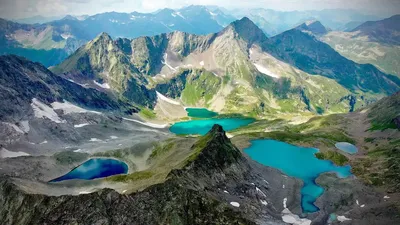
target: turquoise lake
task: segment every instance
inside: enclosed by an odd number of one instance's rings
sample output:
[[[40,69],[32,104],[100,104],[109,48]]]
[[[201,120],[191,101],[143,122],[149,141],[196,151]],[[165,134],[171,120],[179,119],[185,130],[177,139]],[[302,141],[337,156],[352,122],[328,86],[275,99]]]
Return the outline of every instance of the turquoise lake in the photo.
[[[66,180],[77,179],[89,180],[106,177],[119,174],[127,174],[128,170],[128,165],[121,161],[113,159],[95,158],[96,159],[91,159],[85,162],[68,173],[58,178],[52,180],[49,182],[57,182]]]
[[[187,113],[188,111],[188,115],[189,117],[200,118],[210,118],[214,117],[218,115],[218,113],[211,111],[210,111],[205,108],[186,108]]]
[[[345,142],[339,142],[335,144],[335,147],[342,151],[347,152],[345,153],[353,154],[357,153],[358,150],[357,147],[352,144]]]
[[[315,179],[321,174],[327,172],[335,172],[339,178],[344,178],[351,175],[351,166],[337,166],[330,161],[317,159],[314,154],[319,151],[318,149],[295,146],[287,143],[273,140],[255,140],[251,142],[251,146],[244,150],[252,159],[264,165],[272,167],[280,170],[287,175],[301,179],[304,183],[304,184],[301,190],[301,204],[303,212],[317,212],[319,209],[314,203],[318,197],[322,195],[324,189],[316,184]]]
[[[210,131],[214,124],[218,124],[222,126],[226,132],[228,131],[236,129],[240,127],[245,126],[255,121],[254,119],[250,118],[220,118],[216,119],[194,120],[179,122],[173,124],[170,128],[170,132],[180,135],[196,135],[194,134],[205,135],[209,131]]]

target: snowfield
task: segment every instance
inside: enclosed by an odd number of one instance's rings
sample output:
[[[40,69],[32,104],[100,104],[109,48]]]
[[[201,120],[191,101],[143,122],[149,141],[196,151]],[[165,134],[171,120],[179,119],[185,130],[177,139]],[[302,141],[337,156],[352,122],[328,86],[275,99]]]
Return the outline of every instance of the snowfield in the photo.
[[[258,71],[268,76],[275,78],[280,78],[280,76],[270,71],[270,70],[259,64],[254,63],[253,65],[255,66]]]

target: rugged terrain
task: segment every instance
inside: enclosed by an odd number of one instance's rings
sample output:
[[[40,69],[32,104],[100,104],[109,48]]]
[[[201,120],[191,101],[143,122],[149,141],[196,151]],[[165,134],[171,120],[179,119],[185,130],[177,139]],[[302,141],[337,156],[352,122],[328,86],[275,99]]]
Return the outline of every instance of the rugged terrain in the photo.
[[[229,140],[220,126],[216,125],[207,135],[201,138],[177,142],[174,146],[166,148],[155,148],[148,161],[149,164],[167,162],[171,165],[176,165],[166,170],[155,170],[151,168],[130,174],[117,176],[104,180],[91,181],[68,189],[83,192],[80,194],[62,195],[68,182],[57,184],[48,184],[37,181],[30,181],[25,178],[1,178],[0,201],[3,206],[0,210],[1,224],[24,224],[28,221],[32,224],[72,224],[78,222],[82,224],[216,224],[280,224],[291,223],[297,224],[314,222],[325,225],[330,213],[334,212],[352,219],[353,224],[367,224],[367,219],[375,224],[397,223],[400,218],[395,216],[396,211],[391,201],[384,201],[383,194],[375,192],[370,188],[364,186],[355,179],[351,178],[340,181],[330,176],[322,176],[318,182],[330,186],[341,185],[341,192],[329,188],[322,198],[328,200],[318,202],[321,211],[301,219],[291,212],[299,213],[300,182],[283,175],[276,170],[262,166],[247,158]],[[362,218],[352,217],[351,211],[357,207],[356,200],[369,206],[361,210],[365,212],[374,212],[379,209],[382,214],[366,214]],[[92,186],[113,187],[121,193],[108,189],[94,190]],[[184,157],[172,157],[184,149]],[[84,192],[85,188],[93,193]]]
[[[179,32],[174,32],[151,37],[142,37],[135,39],[113,39],[104,33],[78,50],[65,61],[51,70],[57,74],[80,83],[91,83],[95,81],[120,96],[150,109],[159,108],[156,96],[163,96],[181,106],[207,107],[215,111],[225,113],[240,113],[258,117],[276,115],[288,117],[292,114],[326,114],[352,111],[393,93],[399,89],[400,80],[396,77],[381,72],[373,66],[358,64],[343,57],[325,43],[321,42],[313,35],[296,28],[269,39],[265,35],[248,17],[234,22],[218,33],[201,36]],[[171,113],[164,109],[161,117]]]
[[[138,112],[139,108],[130,103],[119,100],[110,93],[105,93],[89,87],[85,87],[65,79],[54,74],[41,65],[16,56],[0,56],[0,93],[1,98],[0,119],[0,145],[1,149],[0,156],[4,158],[21,155],[31,155],[52,154],[56,152],[68,150],[87,151],[105,150],[111,146],[116,147],[120,145],[126,147],[138,142],[142,139],[156,140],[167,135],[165,126],[148,124],[144,123],[138,118],[130,116],[133,112]],[[132,135],[137,134],[137,139],[131,140]]]
[[[231,16],[225,14],[221,11],[217,9],[211,10],[203,6],[189,6],[178,10],[168,9],[164,9],[154,13],[137,13],[139,12],[126,13],[108,12],[85,17],[81,17],[67,16],[63,18],[41,24],[22,24],[2,19],[0,19],[0,54],[15,54],[26,57],[33,61],[41,63],[47,67],[57,65],[70,55],[78,48],[104,31],[108,33],[113,37],[119,37],[134,38],[142,36],[147,36],[156,35],[173,31],[182,31],[197,34],[206,34],[220,31],[225,26],[236,19]]]

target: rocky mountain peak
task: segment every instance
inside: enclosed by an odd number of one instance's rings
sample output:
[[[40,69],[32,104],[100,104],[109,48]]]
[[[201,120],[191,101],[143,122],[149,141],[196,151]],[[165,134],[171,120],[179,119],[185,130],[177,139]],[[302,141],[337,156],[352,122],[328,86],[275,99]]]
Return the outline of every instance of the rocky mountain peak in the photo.
[[[329,31],[320,21],[316,20],[310,20],[303,23],[296,27],[296,29],[303,30],[301,31],[306,31],[310,32],[315,35],[321,35],[325,34]]]
[[[228,30],[233,30],[237,35],[239,37],[246,41],[249,45],[250,46],[254,43],[259,44],[264,42],[268,40],[268,39],[262,30],[252,21],[247,17],[243,17],[242,19],[232,22],[229,26],[224,29],[225,33]]]
[[[111,36],[107,33],[105,32],[103,32],[97,36],[93,41],[94,42],[107,42],[112,41],[112,40]]]
[[[241,152],[231,142],[224,131],[222,126],[215,124],[209,132],[204,136],[199,139],[192,147],[194,152],[190,160],[191,164],[192,165],[188,165],[193,168],[197,171],[208,171],[223,170],[227,168],[233,164],[238,163],[243,159]]]

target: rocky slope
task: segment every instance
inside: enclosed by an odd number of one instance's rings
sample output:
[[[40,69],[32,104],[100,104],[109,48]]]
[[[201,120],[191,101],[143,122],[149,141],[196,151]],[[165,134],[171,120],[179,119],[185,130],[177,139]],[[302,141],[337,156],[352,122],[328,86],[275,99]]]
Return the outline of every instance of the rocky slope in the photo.
[[[0,56],[0,154],[0,158],[4,158],[21,155],[52,154],[56,152],[68,150],[93,151],[127,144],[129,139],[123,139],[135,133],[145,139],[151,140],[165,136],[164,129],[156,129],[146,124],[141,124],[140,119],[131,121],[123,119],[123,115],[129,119],[134,112],[138,112],[138,108],[131,104],[121,100],[109,93],[102,92],[88,86],[78,84],[54,74],[41,65],[16,56]]]

